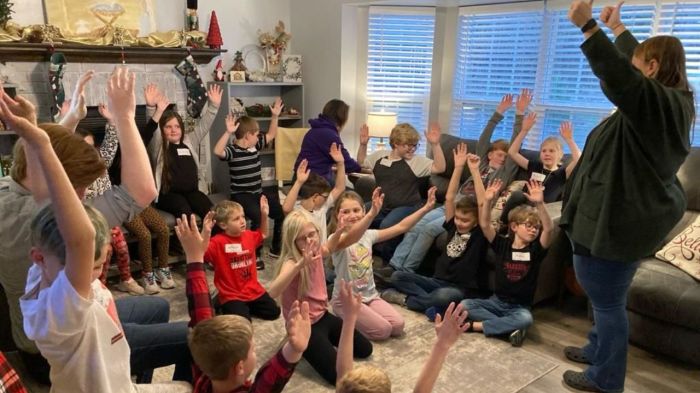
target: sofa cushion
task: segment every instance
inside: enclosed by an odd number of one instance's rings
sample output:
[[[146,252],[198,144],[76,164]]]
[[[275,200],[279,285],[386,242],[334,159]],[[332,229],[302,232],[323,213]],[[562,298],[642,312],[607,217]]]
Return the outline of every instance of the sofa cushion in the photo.
[[[678,171],[677,175],[685,191],[687,200],[687,210],[700,210],[700,178],[698,175],[698,171],[700,168],[700,148],[697,147],[693,148],[683,164]]]
[[[696,280],[700,280],[700,215],[692,223],[685,228],[675,237],[660,250],[655,254],[658,259],[669,263],[687,273]]]
[[[684,272],[665,262],[660,261],[655,258],[649,258],[642,261],[634,278],[628,294],[627,309],[643,315],[650,315],[659,320],[665,321],[700,332],[700,288],[700,284]]]

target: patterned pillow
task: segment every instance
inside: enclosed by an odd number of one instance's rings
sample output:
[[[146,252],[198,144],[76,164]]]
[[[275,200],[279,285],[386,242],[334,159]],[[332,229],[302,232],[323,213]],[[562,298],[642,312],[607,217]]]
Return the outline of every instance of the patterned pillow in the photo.
[[[690,275],[695,279],[700,281],[700,216],[686,228],[661,249],[656,253],[656,257],[661,260],[672,264]]]

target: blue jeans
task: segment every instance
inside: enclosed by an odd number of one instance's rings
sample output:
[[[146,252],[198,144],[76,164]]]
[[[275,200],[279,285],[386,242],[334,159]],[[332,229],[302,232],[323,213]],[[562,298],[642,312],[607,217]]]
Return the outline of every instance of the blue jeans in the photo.
[[[435,307],[441,310],[445,308],[452,302],[458,302],[465,297],[464,291],[456,287],[450,282],[431,277],[427,277],[414,273],[397,271],[392,274],[391,279],[392,285],[401,292],[407,295],[406,302],[407,309],[422,312],[431,307]]]
[[[468,319],[472,321],[483,321],[483,331],[486,336],[493,336],[509,334],[518,329],[526,329],[533,323],[533,319],[529,309],[522,305],[505,302],[500,300],[496,295],[492,295],[489,299],[464,299],[461,304],[468,312]]]
[[[405,218],[412,214],[420,208],[420,204],[415,206],[402,206],[391,209],[383,209],[374,219],[370,227],[374,229],[385,229],[393,226],[397,224]],[[377,243],[375,246],[377,253],[384,261],[390,261],[398,244],[401,242],[402,236],[397,236],[381,243]]]
[[[588,336],[589,343],[582,349],[591,364],[585,372],[586,377],[600,389],[607,392],[620,392],[624,389],[628,343],[628,319],[626,311],[627,292],[639,265],[639,261],[632,263],[606,260],[602,258],[574,255],[574,266],[577,279],[587,294],[592,304],[595,324]]]
[[[429,212],[408,232],[404,236],[402,241],[396,248],[389,264],[397,271],[415,272],[430,249],[436,237],[445,231],[443,227],[445,207],[443,206]]]
[[[116,299],[116,306],[118,315],[131,351],[131,373],[137,375],[137,383],[151,383],[153,369],[174,364],[175,368],[173,380],[192,381],[191,366],[192,362],[187,339],[188,333],[187,322],[168,323],[170,306],[167,300],[154,296],[142,296]]]

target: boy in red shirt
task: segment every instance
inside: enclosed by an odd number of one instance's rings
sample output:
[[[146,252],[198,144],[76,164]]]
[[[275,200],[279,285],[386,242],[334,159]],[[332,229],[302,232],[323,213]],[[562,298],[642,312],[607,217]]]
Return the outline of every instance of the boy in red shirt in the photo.
[[[250,320],[252,316],[272,321],[280,316],[280,308],[263,287],[258,280],[257,275],[255,250],[260,247],[267,235],[267,224],[269,208],[266,196],[261,196],[260,202],[261,210],[261,226],[256,230],[247,230],[245,216],[243,208],[239,203],[231,201],[222,201],[214,207],[214,220],[222,232],[212,237],[204,257],[205,261],[213,265],[214,269],[214,283],[219,293],[219,302],[223,314],[233,314],[242,316]]]

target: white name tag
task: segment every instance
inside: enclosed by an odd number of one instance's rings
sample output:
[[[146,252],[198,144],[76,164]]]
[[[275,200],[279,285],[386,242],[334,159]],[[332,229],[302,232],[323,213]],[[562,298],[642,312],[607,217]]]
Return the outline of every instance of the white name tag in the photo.
[[[512,259],[515,261],[529,261],[531,260],[529,252],[512,252]]]
[[[178,148],[177,150],[178,156],[191,156],[191,153],[189,149],[185,148]]]
[[[242,252],[242,248],[241,244],[226,244],[225,247],[225,252],[228,253],[240,253]]]
[[[380,160],[380,165],[386,166],[387,167],[391,167],[393,162],[387,158],[384,158]]]
[[[546,178],[546,175],[542,173],[533,172],[531,175],[531,180],[533,180],[541,183],[542,181],[543,183]]]

